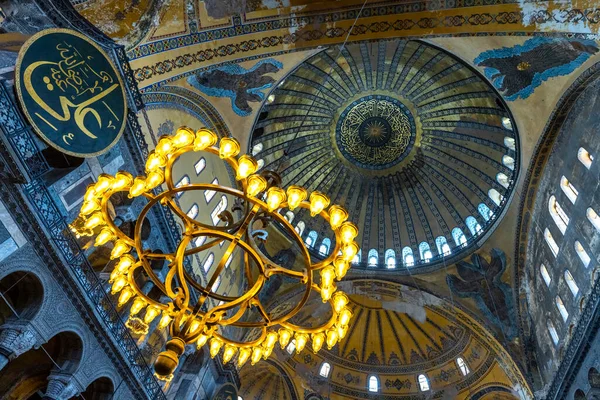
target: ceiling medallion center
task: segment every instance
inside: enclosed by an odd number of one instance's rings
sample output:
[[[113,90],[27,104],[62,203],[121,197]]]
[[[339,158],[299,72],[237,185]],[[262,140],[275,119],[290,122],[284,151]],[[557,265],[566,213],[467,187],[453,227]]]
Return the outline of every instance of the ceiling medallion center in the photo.
[[[363,168],[380,170],[390,168],[402,160],[410,151],[414,142],[415,134],[415,124],[412,115],[402,102],[387,96],[378,95],[376,96],[365,96],[351,103],[341,114],[336,127],[336,140],[341,153],[354,164]]]

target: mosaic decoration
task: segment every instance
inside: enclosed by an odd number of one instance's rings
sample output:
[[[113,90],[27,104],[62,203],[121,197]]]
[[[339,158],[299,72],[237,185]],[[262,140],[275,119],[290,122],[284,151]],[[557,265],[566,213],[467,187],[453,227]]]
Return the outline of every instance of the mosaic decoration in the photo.
[[[470,262],[461,261],[457,263],[458,276],[450,274],[446,277],[447,282],[453,293],[464,298],[472,298],[487,317],[491,321],[501,330],[508,340],[512,340],[517,336],[516,311],[510,285],[501,281],[502,275],[506,269],[506,256],[502,250],[494,248],[490,252],[491,259],[489,262],[479,254],[473,254]]]
[[[266,75],[278,72],[283,66],[282,62],[272,59],[268,59],[260,61],[248,70],[239,65],[235,64],[228,64],[215,68],[203,73],[198,73],[189,78],[188,81],[192,86],[207,95],[217,97],[229,97],[231,100],[233,111],[240,116],[246,116],[250,115],[252,111],[249,102],[260,102],[264,100],[265,96],[262,91],[271,87],[276,80],[272,77]]]
[[[526,99],[545,81],[553,77],[568,75],[580,66],[590,57],[598,52],[598,45],[592,40],[536,37],[526,41],[523,45],[517,45],[509,48],[505,47],[499,49],[489,50],[482,53],[474,60],[475,64],[484,68],[484,73],[507,100],[513,101],[519,98]]]

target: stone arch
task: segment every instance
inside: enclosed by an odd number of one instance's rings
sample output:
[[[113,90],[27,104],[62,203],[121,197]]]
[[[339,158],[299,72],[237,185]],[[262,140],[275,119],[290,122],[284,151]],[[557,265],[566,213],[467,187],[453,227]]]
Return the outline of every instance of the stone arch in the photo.
[[[87,400],[107,400],[112,399],[115,391],[115,387],[112,380],[109,378],[104,376],[96,379],[88,385],[88,386],[85,390],[81,395],[81,397],[73,397],[73,399],[78,398],[83,398]]]
[[[18,319],[28,321],[33,320],[43,305],[44,294],[44,288],[40,280],[35,274],[25,271],[14,271],[0,279],[0,292],[3,296],[0,300],[0,325],[11,319]]]
[[[595,368],[593,367],[589,369],[588,374],[588,381],[591,387],[595,389],[600,389],[600,372]]]
[[[581,389],[577,389],[574,394],[573,400],[586,400],[587,398],[585,394]]]

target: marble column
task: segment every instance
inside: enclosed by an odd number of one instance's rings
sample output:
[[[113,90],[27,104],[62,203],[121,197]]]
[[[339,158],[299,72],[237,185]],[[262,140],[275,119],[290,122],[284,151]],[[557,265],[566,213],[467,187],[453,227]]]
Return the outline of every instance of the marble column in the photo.
[[[64,373],[57,371],[52,371],[48,377],[48,386],[42,400],[60,400],[69,399],[78,395],[83,391],[76,379],[69,373]]]

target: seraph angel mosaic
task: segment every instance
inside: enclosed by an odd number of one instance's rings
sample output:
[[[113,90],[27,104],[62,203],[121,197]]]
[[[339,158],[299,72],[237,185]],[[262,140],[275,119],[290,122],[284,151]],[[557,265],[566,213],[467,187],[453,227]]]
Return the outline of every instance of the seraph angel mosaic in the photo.
[[[574,71],[599,50],[598,46],[593,40],[535,37],[522,44],[507,48],[489,50],[482,53],[474,60],[475,65],[483,67],[485,75],[502,94],[506,100],[511,101],[520,98],[524,99],[530,96],[539,85],[553,77],[567,75]]]
[[[235,113],[241,116],[247,116],[251,114],[252,110],[249,102],[260,102],[264,100],[265,96],[263,90],[271,87],[275,83],[275,79],[267,74],[272,74],[277,72],[283,68],[283,64],[276,60],[270,59],[260,61],[252,67],[247,69],[237,64],[229,64],[217,67],[208,71],[197,73],[188,78],[188,82],[195,88],[207,95],[217,97],[228,97],[231,99],[232,107]]]

